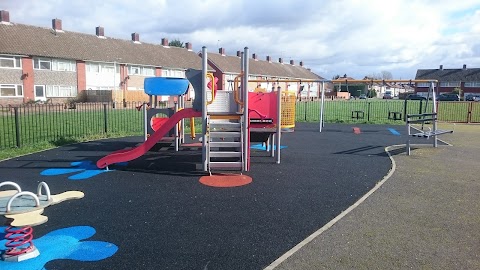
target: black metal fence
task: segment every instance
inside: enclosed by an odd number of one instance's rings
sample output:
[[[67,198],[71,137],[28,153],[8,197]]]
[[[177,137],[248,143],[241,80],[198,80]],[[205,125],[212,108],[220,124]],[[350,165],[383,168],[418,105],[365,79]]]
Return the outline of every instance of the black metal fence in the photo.
[[[73,138],[100,138],[110,136],[118,136],[139,135],[143,134],[144,122],[143,114],[139,107],[144,103],[140,102],[129,102],[127,103],[86,103],[64,104],[28,104],[16,106],[0,106],[0,149],[19,147],[26,145],[33,145],[40,142],[56,142]],[[425,112],[431,112],[433,102],[419,101],[385,100],[326,100],[324,108],[324,118],[326,122],[353,123],[375,123],[404,124],[405,115]],[[440,121],[449,122],[480,123],[480,102],[438,102],[438,117]],[[320,100],[298,100],[296,104],[296,121],[315,122],[320,121]]]
[[[137,109],[142,104],[141,102],[133,103],[87,103],[65,104],[29,104],[17,106],[0,106],[0,148],[20,147],[26,145],[30,145],[42,142],[55,142],[71,138],[94,137],[102,137],[120,135],[131,135],[142,134],[143,130],[143,115],[142,111]]]
[[[345,123],[364,123],[387,124],[404,124],[405,118],[407,114],[415,114],[427,112],[431,112],[433,105],[432,101],[422,100],[390,100],[367,99],[363,100],[326,100],[324,103],[324,118],[325,122]],[[480,102],[437,102],[437,109],[439,121],[444,122],[471,123],[480,123]],[[296,106],[296,121],[311,122],[316,122],[320,120],[320,110],[321,106],[319,100],[298,100]]]

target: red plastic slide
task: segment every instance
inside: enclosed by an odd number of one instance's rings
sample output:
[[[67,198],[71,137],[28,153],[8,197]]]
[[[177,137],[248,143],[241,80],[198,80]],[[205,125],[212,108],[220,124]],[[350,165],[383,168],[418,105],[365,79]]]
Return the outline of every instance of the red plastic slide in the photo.
[[[194,117],[198,117],[202,116],[202,113],[191,108],[187,108],[179,111],[173,115],[152,135],[143,143],[137,147],[132,149],[123,149],[112,153],[104,157],[97,161],[97,168],[104,168],[111,164],[129,161],[137,158],[143,155],[148,151],[171,129],[181,120],[185,118]]]

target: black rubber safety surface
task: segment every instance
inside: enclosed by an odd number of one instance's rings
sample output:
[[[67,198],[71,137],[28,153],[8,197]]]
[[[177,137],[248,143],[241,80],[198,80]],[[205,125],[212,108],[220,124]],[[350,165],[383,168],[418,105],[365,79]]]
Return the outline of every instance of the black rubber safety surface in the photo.
[[[40,176],[42,170],[54,168],[71,168],[71,162],[82,161],[96,161],[110,152],[139,144],[143,138],[135,137],[97,141],[65,146],[60,148],[0,162],[0,181],[15,181],[25,190],[34,191],[39,182],[46,181],[54,194],[69,190],[78,190],[86,193],[83,199],[70,201],[49,207],[44,210],[49,219],[47,223],[35,227],[35,237],[39,237],[51,231],[65,227],[85,225],[96,228],[96,234],[88,240],[106,241],[118,246],[118,251],[110,258],[93,262],[59,260],[48,262],[46,269],[262,269],[354,203],[388,173],[391,163],[383,148],[389,145],[405,143],[406,137],[392,134],[387,128],[393,128],[403,134],[405,126],[365,125],[337,125],[327,124],[320,134],[318,124],[297,123],[294,133],[283,133],[282,140],[281,165],[265,151],[252,150],[251,171],[245,173],[254,179],[250,185],[232,188],[215,188],[202,185],[198,180],[204,173],[196,169],[196,164],[201,162],[201,150],[166,151],[150,152],[125,166],[111,166],[115,170],[82,180],[68,180],[69,174],[54,176]],[[360,127],[361,134],[353,134],[352,127]],[[411,141],[428,142],[425,138]]]

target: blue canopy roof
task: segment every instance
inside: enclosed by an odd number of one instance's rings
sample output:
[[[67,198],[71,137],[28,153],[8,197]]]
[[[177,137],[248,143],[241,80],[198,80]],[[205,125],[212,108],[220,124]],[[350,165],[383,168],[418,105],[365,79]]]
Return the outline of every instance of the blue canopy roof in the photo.
[[[159,77],[148,77],[150,78],[145,78],[144,83],[144,89],[145,93],[149,95],[166,96],[177,96],[185,94],[188,90],[189,82],[187,79],[183,78]]]

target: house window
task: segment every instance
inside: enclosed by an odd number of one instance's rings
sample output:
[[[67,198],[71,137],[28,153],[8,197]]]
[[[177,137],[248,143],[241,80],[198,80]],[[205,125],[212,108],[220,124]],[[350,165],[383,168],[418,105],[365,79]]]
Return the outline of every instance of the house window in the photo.
[[[455,81],[451,82],[440,82],[440,87],[460,87],[460,82],[456,82]]]
[[[76,71],[76,62],[74,61],[57,59],[53,59],[52,62],[52,70],[59,71],[72,71],[72,72]]]
[[[162,69],[162,77],[170,77],[181,78],[185,78],[185,72],[182,70],[166,69]]]
[[[144,67],[143,70],[143,75],[148,76],[155,76],[155,68],[153,67]]]
[[[51,85],[47,85],[46,88],[46,96],[49,97],[75,97],[77,94],[77,90],[75,86],[71,86]]]
[[[420,83],[416,83],[416,87],[430,87],[430,82],[422,82]],[[435,88],[437,84],[435,83],[433,83],[433,84]]]
[[[0,84],[0,97],[22,97],[23,95],[23,86],[21,85],[14,85]]]
[[[108,63],[102,64],[104,63],[97,63],[91,62],[86,64],[86,71],[89,73],[99,73],[112,74],[115,72],[114,71],[118,74],[120,73],[120,69],[118,64],[117,63],[115,68],[113,64]]]
[[[86,66],[86,71],[90,73],[99,73],[100,71],[100,65],[97,63],[87,63]]]
[[[128,69],[128,74],[131,75],[140,75],[141,73],[141,67],[137,66],[129,66]]]
[[[17,68],[17,69],[21,68],[21,59],[22,58],[18,57],[0,56],[0,68]]]
[[[128,69],[128,74],[131,75],[152,76],[155,76],[155,69],[154,67],[140,66],[129,66]]]
[[[466,87],[480,87],[480,81],[474,81],[470,82],[465,82],[464,85]]]
[[[33,59],[34,63],[34,69],[43,70],[51,70],[51,60],[49,59],[37,58],[35,58]]]

